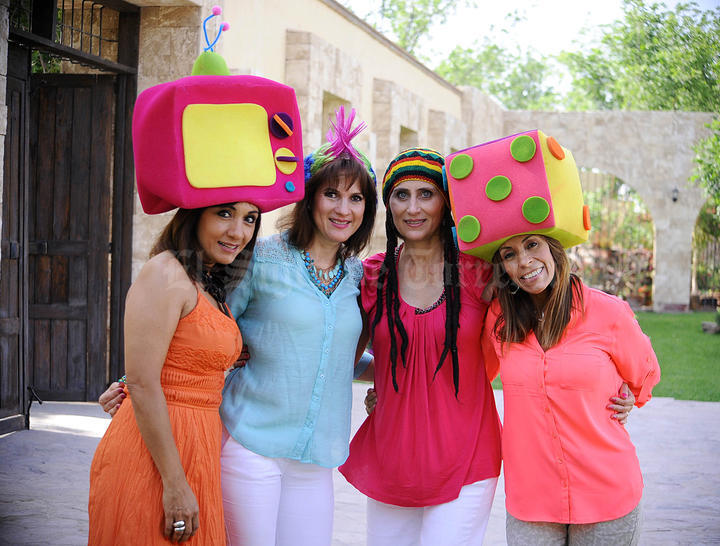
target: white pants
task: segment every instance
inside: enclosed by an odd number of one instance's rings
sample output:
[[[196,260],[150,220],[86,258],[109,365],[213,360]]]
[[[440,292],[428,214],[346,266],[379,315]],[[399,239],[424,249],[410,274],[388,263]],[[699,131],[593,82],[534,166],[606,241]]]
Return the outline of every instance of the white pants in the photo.
[[[443,504],[425,507],[403,507],[382,503],[369,498],[367,504],[367,546],[434,546],[441,545],[464,546],[480,546],[483,541],[497,484],[497,477],[462,486],[458,499]]]
[[[334,497],[332,478],[332,469],[283,458],[269,458],[250,451],[237,442],[223,429],[223,445],[221,453],[221,467],[223,504],[228,546],[330,546],[332,537]]]

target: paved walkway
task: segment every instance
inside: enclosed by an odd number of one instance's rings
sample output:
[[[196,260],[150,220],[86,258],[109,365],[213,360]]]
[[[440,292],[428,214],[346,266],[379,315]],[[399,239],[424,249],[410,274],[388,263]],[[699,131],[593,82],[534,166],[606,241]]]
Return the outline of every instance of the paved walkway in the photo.
[[[34,404],[31,413],[31,430],[17,432],[0,438],[0,545],[80,545],[86,543],[87,519],[88,472],[94,450],[109,421],[96,404],[47,402],[40,406]],[[645,480],[645,525],[640,543],[647,546],[720,544],[720,403],[678,401],[668,398],[655,398],[643,409],[633,411],[628,428],[637,448]],[[335,478],[336,510],[333,546],[364,545],[365,498],[336,473]],[[504,545],[504,493],[501,479],[493,506],[485,546]],[[353,432],[364,419],[363,399],[366,385],[354,384]],[[502,409],[502,391],[496,391],[498,407]]]

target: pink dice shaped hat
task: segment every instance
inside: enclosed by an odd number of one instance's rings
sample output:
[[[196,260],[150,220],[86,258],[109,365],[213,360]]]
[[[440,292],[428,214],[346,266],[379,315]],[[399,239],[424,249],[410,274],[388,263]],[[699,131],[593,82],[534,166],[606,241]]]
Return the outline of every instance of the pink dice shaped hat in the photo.
[[[452,210],[456,222],[459,251],[490,261],[503,242],[517,235],[532,233],[543,234],[556,239],[566,248],[587,241],[590,225],[589,209],[584,204],[578,171],[572,153],[558,144],[555,139],[538,130],[532,130],[472,147],[446,156],[445,173]]]

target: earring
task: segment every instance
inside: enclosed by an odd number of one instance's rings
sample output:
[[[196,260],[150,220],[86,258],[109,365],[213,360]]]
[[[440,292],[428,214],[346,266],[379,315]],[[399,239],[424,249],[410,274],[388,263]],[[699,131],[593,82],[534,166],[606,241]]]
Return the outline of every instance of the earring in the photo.
[[[514,295],[519,291],[519,287],[515,282],[511,281],[510,281],[508,285],[510,294]]]

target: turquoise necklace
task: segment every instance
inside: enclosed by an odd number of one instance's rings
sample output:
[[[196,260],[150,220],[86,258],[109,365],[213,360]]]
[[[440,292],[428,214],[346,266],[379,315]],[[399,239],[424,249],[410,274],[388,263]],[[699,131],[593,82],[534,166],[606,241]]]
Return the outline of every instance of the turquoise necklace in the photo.
[[[339,259],[334,267],[326,271],[316,266],[308,251],[304,249],[303,254],[303,261],[311,279],[320,291],[328,297],[332,294],[344,275],[344,269]]]

